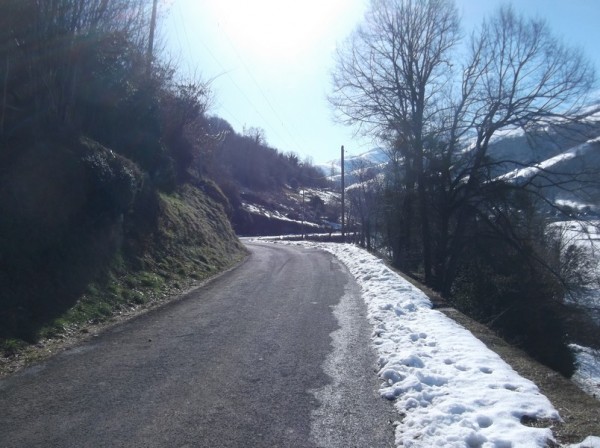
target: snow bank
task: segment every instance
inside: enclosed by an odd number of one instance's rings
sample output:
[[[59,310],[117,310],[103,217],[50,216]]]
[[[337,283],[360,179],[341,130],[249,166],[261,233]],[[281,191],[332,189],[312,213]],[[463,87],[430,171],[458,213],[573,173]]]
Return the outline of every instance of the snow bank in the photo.
[[[332,253],[346,265],[361,287],[363,297],[367,304],[369,318],[374,327],[373,342],[379,354],[379,375],[383,382],[379,391],[383,397],[392,400],[402,419],[396,429],[396,442],[399,447],[544,447],[549,439],[553,438],[551,429],[526,426],[520,422],[547,419],[560,420],[558,413],[532,382],[521,377],[495,353],[491,351],[468,331],[438,311],[432,310],[430,301],[422,292],[403,279],[366,251],[351,245],[298,242],[294,244],[321,248]]]
[[[578,368],[572,378],[572,379],[582,390],[595,397],[600,397],[600,350],[595,350],[591,348],[580,346],[572,343],[570,346],[576,355]]]
[[[600,138],[595,138],[571,148],[562,153],[541,162],[532,166],[516,169],[498,177],[497,180],[512,181],[520,178],[525,179],[530,178],[546,170],[550,170],[552,169],[561,163],[581,156],[592,151],[597,151],[597,144],[600,143]]]
[[[600,437],[593,436],[589,436],[582,442],[583,443],[570,445],[570,447],[568,448],[600,448]]]

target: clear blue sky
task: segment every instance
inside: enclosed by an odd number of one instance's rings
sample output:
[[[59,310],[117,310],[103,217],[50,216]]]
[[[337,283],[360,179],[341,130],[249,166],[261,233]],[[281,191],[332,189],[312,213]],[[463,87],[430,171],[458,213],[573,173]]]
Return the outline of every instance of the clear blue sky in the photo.
[[[334,48],[347,37],[361,20],[367,7],[367,0],[162,0],[162,18],[160,33],[166,50],[177,64],[182,75],[211,79],[215,99],[210,112],[227,120],[240,133],[244,126],[264,128],[268,143],[281,151],[294,151],[302,158],[309,157],[316,163],[322,163],[338,157],[341,144],[351,154],[358,154],[376,146],[376,142],[354,136],[352,129],[335,123],[326,96],[329,92]],[[515,9],[529,16],[545,18],[553,31],[568,43],[580,46],[600,71],[600,0],[520,0],[512,2]],[[500,5],[506,3],[502,0],[457,0],[456,4],[463,19],[463,31],[466,35]]]

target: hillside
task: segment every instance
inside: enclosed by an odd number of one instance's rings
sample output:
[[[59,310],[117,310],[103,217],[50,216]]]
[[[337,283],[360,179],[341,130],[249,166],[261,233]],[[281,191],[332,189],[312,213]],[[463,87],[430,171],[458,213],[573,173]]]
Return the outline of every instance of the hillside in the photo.
[[[214,142],[209,136],[207,111],[210,95],[208,84],[198,79],[183,79],[172,62],[164,62],[149,48],[146,30],[156,25],[156,18],[145,2],[52,2],[43,8],[40,2],[23,0],[0,2],[0,17],[4,28],[1,47],[3,90],[0,126],[0,350],[11,356],[28,344],[34,344],[48,337],[57,337],[161,300],[168,292],[187,287],[195,279],[207,278],[233,264],[246,254],[228,223],[229,201],[198,165],[205,162]]]
[[[232,216],[232,223],[237,234],[241,236],[267,236],[308,233],[329,233],[339,228],[340,201],[339,194],[331,189],[305,188],[292,189],[291,187],[284,187],[280,189],[268,192],[247,190],[240,193],[241,203]]]
[[[0,347],[7,356],[17,353],[22,347],[48,337],[60,337],[92,323],[98,323],[131,310],[160,302],[170,293],[190,286],[192,281],[206,278],[232,265],[244,256],[245,250],[233,233],[226,214],[227,200],[213,182],[199,179],[178,185],[172,192],[161,192],[144,183],[142,175],[134,163],[113,153],[88,138],[61,144],[49,143],[44,148],[33,146],[23,151],[0,175],[0,227],[3,231],[0,241],[0,301]]]
[[[345,179],[345,184],[349,186],[359,181],[358,171],[367,168],[380,172],[384,170],[386,165],[389,161],[389,153],[383,148],[377,147],[357,155],[346,156],[344,161]],[[341,181],[341,159],[335,159],[319,165],[318,166],[322,171],[332,181],[338,186]]]

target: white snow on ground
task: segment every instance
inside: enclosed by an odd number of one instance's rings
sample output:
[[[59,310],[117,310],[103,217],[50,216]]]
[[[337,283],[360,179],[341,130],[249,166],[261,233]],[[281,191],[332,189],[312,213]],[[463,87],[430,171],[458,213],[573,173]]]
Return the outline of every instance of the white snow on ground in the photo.
[[[490,350],[468,331],[440,312],[432,309],[429,299],[418,289],[393,272],[379,259],[356,246],[326,243],[286,242],[292,244],[323,249],[333,254],[347,266],[361,288],[363,298],[368,305],[368,317],[374,328],[372,341],[379,355],[378,363],[382,397],[393,400],[401,421],[396,428],[396,445],[404,447],[544,447],[553,436],[550,428],[534,428],[521,424],[522,417],[559,420],[560,416],[546,397],[542,395],[535,384],[519,375],[495,353]],[[590,443],[599,442],[599,438],[589,438]],[[577,446],[585,447],[594,445],[582,444]]]
[[[600,448],[600,437],[592,436],[588,436],[582,443],[577,444],[573,444],[568,448]]]
[[[600,350],[595,350],[591,348],[580,346],[575,344],[571,344],[571,347],[575,354],[577,359],[578,367],[572,379],[579,387],[589,394],[596,397],[600,397]]]
[[[600,138],[596,138],[569,149],[564,152],[530,167],[516,169],[498,177],[497,180],[503,180],[508,181],[520,178],[529,178],[546,170],[550,170],[555,166],[561,162],[572,159],[588,152],[597,150],[596,144],[600,142]]]
[[[305,195],[305,199],[308,203],[309,198],[316,196],[320,198],[326,204],[332,203],[340,198],[340,193],[330,190],[319,189],[309,188],[305,188],[304,191]]]
[[[590,284],[588,288],[584,288],[577,294],[572,297],[568,297],[566,301],[572,301],[584,308],[588,308],[589,314],[596,317],[600,314],[596,311],[600,308],[600,291],[598,284],[600,273],[600,223],[596,221],[585,222],[577,221],[564,221],[554,223],[550,227],[562,240],[565,248],[571,245],[575,245],[585,249],[596,260],[590,267],[590,272],[586,273],[587,280]],[[571,346],[577,358],[577,370],[571,379],[583,390],[600,399],[600,350],[580,346],[573,344]]]
[[[277,211],[270,211],[263,207],[243,202],[242,205],[243,209],[250,213],[264,216],[269,218],[276,219],[281,221],[294,222],[300,224],[302,224],[307,227],[311,227],[318,228],[319,226],[318,224],[307,221],[296,220],[289,218],[281,213]]]

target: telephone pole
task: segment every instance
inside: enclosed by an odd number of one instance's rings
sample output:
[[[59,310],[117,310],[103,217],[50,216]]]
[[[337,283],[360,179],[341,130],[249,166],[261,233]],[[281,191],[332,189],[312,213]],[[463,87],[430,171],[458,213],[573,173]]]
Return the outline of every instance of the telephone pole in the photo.
[[[155,30],[156,24],[157,6],[158,0],[153,0],[153,5],[151,18],[150,25],[149,39],[147,53],[147,75],[149,76],[151,73],[153,54],[153,50]]]
[[[344,147],[342,144],[341,149],[341,222],[342,242],[345,242],[345,192],[344,169]]]

